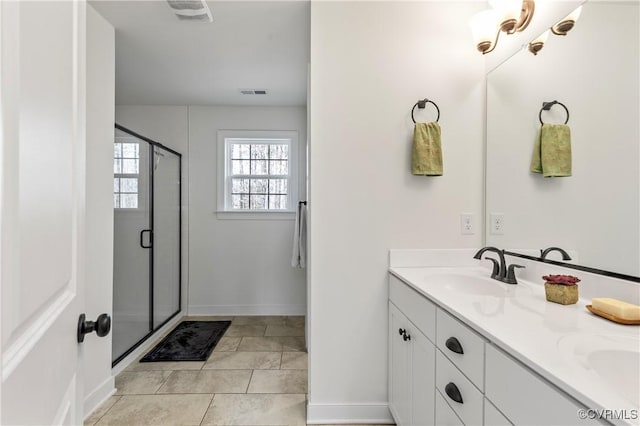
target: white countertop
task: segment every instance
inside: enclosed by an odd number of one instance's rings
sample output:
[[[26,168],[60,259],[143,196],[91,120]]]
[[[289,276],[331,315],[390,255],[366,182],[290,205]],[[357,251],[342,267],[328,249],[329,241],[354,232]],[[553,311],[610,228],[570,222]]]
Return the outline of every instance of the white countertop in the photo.
[[[640,365],[635,366],[635,372],[621,371],[619,350],[640,354],[640,326],[619,325],[591,314],[585,307],[591,301],[581,299],[575,305],[562,305],[545,301],[544,285],[519,279],[519,285],[508,285],[495,280],[491,280],[497,287],[492,296],[479,287],[474,293],[453,289],[442,281],[443,274],[457,274],[488,278],[489,270],[481,267],[456,267],[448,268],[426,267],[391,267],[391,273],[477,331],[490,341],[591,409],[640,410]],[[590,368],[587,358],[594,348],[602,351],[589,361],[598,363],[599,369]],[[614,375],[622,387],[611,385],[601,377]],[[634,419],[620,424],[640,424],[640,420]],[[637,358],[631,354],[634,366]]]

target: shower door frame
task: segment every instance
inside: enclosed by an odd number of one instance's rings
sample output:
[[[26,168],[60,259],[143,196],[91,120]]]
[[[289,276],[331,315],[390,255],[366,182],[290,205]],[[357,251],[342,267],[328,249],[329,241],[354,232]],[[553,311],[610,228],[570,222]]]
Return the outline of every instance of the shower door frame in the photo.
[[[151,242],[151,248],[149,266],[149,296],[150,300],[149,311],[149,332],[123,353],[114,360],[112,360],[112,368],[125,358],[166,324],[178,315],[182,310],[182,154],[160,143],[142,135],[123,126],[115,122],[115,129],[119,130],[150,144],[152,149],[150,151],[150,172],[149,195]],[[165,320],[156,327],[154,325],[154,246],[153,238],[154,230],[154,189],[155,171],[153,166],[154,146],[167,151],[177,156],[179,161],[178,165],[179,185],[179,198],[178,249],[178,309]]]

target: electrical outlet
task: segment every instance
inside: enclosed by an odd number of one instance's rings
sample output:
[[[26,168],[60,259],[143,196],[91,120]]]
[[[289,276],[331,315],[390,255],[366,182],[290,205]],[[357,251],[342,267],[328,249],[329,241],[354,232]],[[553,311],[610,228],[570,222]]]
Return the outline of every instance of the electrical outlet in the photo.
[[[490,216],[490,233],[493,235],[504,235],[504,213],[492,213]]]
[[[462,213],[461,216],[461,234],[464,235],[471,235],[475,234],[475,229],[474,218],[473,214],[469,213]]]

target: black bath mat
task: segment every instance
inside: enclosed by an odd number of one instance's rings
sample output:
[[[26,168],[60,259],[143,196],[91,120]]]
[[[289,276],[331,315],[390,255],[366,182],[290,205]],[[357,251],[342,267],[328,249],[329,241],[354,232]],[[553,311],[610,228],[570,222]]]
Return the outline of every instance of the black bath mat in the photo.
[[[180,361],[205,361],[231,323],[231,321],[183,321],[160,342],[139,361],[141,362]]]

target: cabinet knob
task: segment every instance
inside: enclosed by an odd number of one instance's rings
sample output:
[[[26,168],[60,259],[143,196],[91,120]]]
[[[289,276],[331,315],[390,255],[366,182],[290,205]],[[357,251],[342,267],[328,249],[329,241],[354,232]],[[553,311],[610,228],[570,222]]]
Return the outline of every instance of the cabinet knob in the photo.
[[[406,330],[401,328],[399,328],[398,333],[399,331],[399,335],[401,335],[401,336],[405,334],[406,334]]]
[[[410,335],[406,334],[406,330],[405,333],[403,335],[403,340],[406,341],[411,340],[411,339]]]
[[[445,344],[447,348],[453,352],[460,354],[464,354],[463,348],[462,347],[459,341],[456,337],[451,337],[446,340]]]
[[[449,398],[456,402],[460,403],[461,404],[463,403],[463,399],[461,394],[458,388],[454,383],[450,382],[445,387],[445,391]]]

